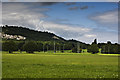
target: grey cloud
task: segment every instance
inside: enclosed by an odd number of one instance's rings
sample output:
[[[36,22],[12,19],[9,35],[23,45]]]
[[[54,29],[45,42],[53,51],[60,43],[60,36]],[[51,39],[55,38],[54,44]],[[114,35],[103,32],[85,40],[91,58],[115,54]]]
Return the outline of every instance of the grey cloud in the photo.
[[[88,6],[83,6],[79,8],[82,10],[88,9]]]
[[[69,6],[70,5],[75,5],[77,3],[73,2],[68,2],[65,4]]]
[[[79,7],[72,7],[70,8],[68,9],[70,10],[78,10]]]
[[[81,7],[78,6],[69,8],[69,10],[76,10],[80,8],[80,10],[85,10],[89,8],[94,8],[94,6],[89,6],[85,5],[87,6],[79,6]]]
[[[40,4],[42,6],[48,6],[53,5],[59,3],[57,2],[38,2],[35,4]]]

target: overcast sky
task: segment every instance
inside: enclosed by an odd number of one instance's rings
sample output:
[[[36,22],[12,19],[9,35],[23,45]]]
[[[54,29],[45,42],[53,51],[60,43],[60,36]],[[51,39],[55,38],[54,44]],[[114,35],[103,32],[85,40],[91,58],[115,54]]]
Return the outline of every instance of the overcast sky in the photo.
[[[107,42],[108,40],[114,42],[118,42],[118,4],[115,2],[36,2],[38,3],[34,2],[3,2],[2,7],[2,21],[3,25],[15,25],[27,27],[31,29],[42,31],[48,31],[56,34],[66,39],[75,39],[83,42],[90,43],[96,38],[98,39],[98,42]],[[15,1],[17,0],[13,0]]]

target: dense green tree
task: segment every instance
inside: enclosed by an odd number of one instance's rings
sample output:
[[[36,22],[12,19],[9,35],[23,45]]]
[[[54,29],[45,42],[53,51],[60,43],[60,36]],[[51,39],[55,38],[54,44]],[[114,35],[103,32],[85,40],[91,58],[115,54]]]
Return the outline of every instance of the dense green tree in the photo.
[[[89,52],[93,54],[94,54],[99,52],[99,49],[97,44],[93,42],[89,47],[88,46],[87,52]]]
[[[24,50],[29,53],[34,53],[35,50],[36,52],[38,48],[37,44],[33,41],[27,41],[23,46]]]
[[[13,53],[12,52],[17,50],[17,46],[15,42],[10,40],[11,41],[5,41],[2,45],[2,50],[4,51],[8,51],[9,53]]]
[[[119,45],[117,44],[113,44],[109,41],[108,40],[107,45],[106,43],[103,47],[102,45],[101,52],[101,53],[106,54],[119,54]]]
[[[38,52],[43,51],[43,45],[40,41],[38,44],[37,42],[37,51],[40,51]]]
[[[23,50],[23,45],[25,44],[24,40],[23,42],[19,42],[17,45],[18,47],[18,49],[21,53]]]
[[[105,45],[107,44],[105,43],[98,43],[98,47],[101,48]]]

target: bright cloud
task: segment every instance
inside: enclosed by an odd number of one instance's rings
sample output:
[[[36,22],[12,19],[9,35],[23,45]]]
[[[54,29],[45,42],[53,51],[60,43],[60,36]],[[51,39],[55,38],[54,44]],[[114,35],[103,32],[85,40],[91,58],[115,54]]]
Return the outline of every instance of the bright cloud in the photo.
[[[110,11],[98,14],[95,15],[90,17],[90,19],[94,20],[97,24],[99,24],[103,26],[103,25],[110,29],[111,28],[112,29],[116,29],[117,31],[118,26],[117,28],[118,24],[118,11],[116,10],[112,10],[114,11]]]
[[[85,37],[89,38],[93,37],[94,38],[97,36],[93,34],[86,34]]]
[[[109,24],[114,24],[118,22],[118,11],[116,9],[116,11],[104,12],[106,13],[99,14],[92,17],[90,17],[94,20],[97,20],[98,22],[102,24],[103,22],[103,24],[107,24],[111,23]]]
[[[12,3],[4,3],[2,7],[3,7],[3,12],[2,10],[3,16],[2,14],[3,19],[2,17],[3,25],[7,24],[10,25],[16,25],[20,26],[19,25],[24,26],[28,27],[27,26],[31,28],[34,28],[36,24],[38,24],[40,21],[40,19],[45,18],[48,16],[44,14],[41,12],[48,11],[48,9],[46,8],[32,9],[28,8],[32,6],[25,6],[25,4],[21,3],[14,3],[16,4]],[[15,6],[17,7],[14,7]]]

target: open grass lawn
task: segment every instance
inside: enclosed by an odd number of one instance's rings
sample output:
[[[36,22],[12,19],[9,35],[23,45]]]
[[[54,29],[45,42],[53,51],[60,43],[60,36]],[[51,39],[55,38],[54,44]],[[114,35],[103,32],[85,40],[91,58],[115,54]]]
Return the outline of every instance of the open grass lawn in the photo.
[[[57,54],[51,53],[46,53],[38,52],[35,54],[24,54],[26,53],[18,54],[9,54],[5,52],[4,51],[2,59],[3,58],[2,64],[3,72],[2,74],[3,78],[118,78],[118,56],[114,55],[102,55],[94,54],[96,55],[91,54],[83,53],[85,54],[75,53],[55,53]]]

